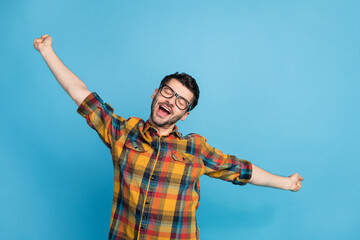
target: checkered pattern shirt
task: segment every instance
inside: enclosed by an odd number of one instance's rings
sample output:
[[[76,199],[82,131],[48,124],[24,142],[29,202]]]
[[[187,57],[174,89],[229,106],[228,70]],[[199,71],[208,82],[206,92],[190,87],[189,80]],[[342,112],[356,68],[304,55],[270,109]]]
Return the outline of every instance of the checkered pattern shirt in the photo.
[[[199,239],[199,229],[197,225],[195,213],[199,205],[200,195],[199,177],[205,174],[211,177],[220,179],[244,186],[250,180],[252,172],[252,166],[250,162],[239,159],[231,155],[226,155],[217,149],[210,146],[202,136],[195,134],[184,136],[178,132],[177,127],[167,136],[160,136],[155,129],[149,123],[134,117],[126,119],[113,113],[113,108],[102,100],[96,93],[91,93],[78,108],[78,113],[85,117],[89,126],[97,132],[101,139],[111,151],[114,168],[114,190],[109,239]]]

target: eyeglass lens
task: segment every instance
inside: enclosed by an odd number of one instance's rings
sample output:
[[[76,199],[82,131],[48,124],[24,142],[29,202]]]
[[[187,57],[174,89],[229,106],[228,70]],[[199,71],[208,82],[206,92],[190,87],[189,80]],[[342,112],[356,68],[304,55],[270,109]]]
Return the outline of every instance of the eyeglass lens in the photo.
[[[177,96],[175,102],[178,108],[180,108],[182,110],[187,109],[185,108],[189,105],[186,99],[181,96]],[[161,89],[160,93],[166,98],[170,98],[174,96],[175,94],[175,93],[171,88],[167,86],[163,86]]]

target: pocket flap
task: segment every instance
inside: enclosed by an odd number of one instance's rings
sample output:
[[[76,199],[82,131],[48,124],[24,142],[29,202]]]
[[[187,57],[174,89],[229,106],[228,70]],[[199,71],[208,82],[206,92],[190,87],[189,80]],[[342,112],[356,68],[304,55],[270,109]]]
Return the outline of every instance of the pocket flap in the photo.
[[[132,140],[128,139],[127,139],[125,143],[125,146],[128,148],[138,152],[145,152],[149,150],[150,148],[150,146],[148,144],[137,141]]]
[[[172,157],[174,160],[186,163],[193,164],[195,158],[196,157],[190,154],[180,152],[172,151]]]

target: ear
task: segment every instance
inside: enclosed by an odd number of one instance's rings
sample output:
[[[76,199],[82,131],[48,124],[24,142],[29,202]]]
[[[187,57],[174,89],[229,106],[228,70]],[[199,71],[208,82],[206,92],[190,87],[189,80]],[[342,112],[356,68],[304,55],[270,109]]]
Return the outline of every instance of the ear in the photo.
[[[184,121],[190,113],[188,110],[181,118],[182,121]]]
[[[151,98],[154,99],[154,98],[158,92],[158,89],[155,89],[153,94],[152,94]]]

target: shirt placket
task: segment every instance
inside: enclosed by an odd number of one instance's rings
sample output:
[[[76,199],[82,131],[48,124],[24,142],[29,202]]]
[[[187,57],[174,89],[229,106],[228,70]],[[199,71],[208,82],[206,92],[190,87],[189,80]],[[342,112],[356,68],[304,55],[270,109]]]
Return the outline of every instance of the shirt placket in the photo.
[[[166,152],[166,146],[165,139],[160,136],[158,140],[158,149],[157,156],[153,165],[151,173],[149,179],[148,186],[147,190],[145,194],[144,204],[142,213],[142,217],[140,223],[140,234],[138,234],[138,238],[136,239],[146,239],[146,234],[145,234],[150,221],[151,213],[151,205],[156,189],[156,184],[158,177],[154,172],[155,168],[156,170],[157,161],[165,156]]]

